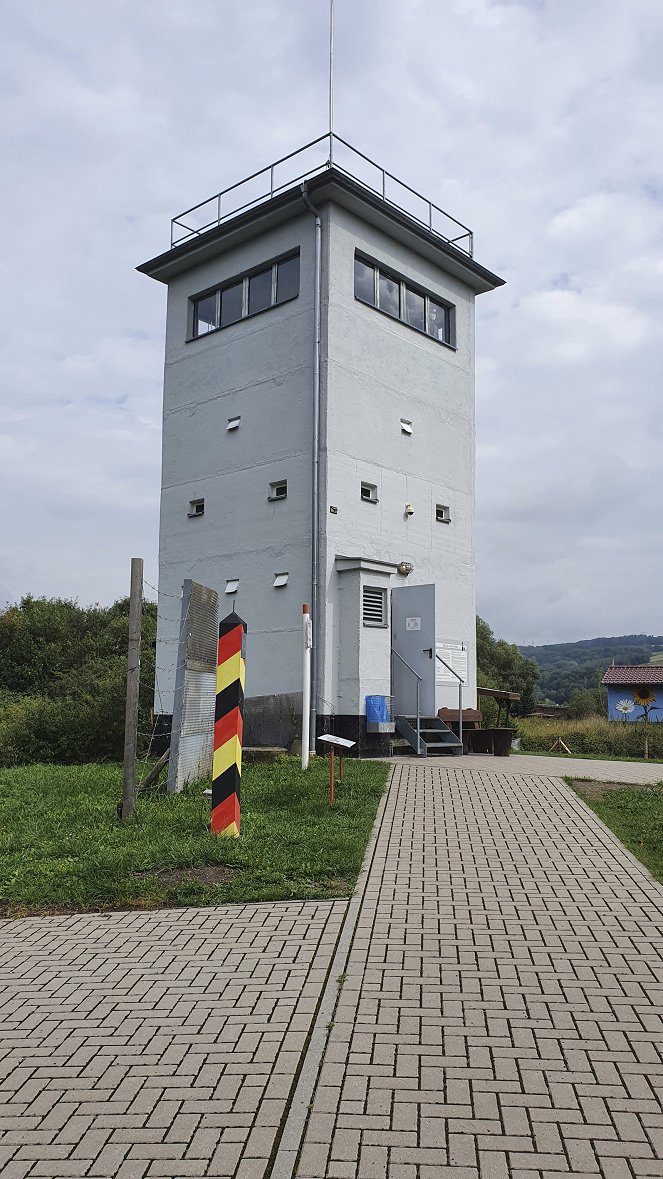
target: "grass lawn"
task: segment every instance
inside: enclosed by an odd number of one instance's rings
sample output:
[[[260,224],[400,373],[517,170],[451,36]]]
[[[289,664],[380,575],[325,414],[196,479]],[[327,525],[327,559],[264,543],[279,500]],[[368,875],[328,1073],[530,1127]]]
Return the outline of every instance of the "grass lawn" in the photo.
[[[608,783],[581,781],[571,778],[564,778],[587,804],[618,837],[622,842],[650,871],[659,881],[663,881],[663,785],[637,787]]]
[[[663,764],[663,759],[658,758],[630,757],[607,753],[603,754],[579,753],[573,753],[567,754],[561,751],[531,750],[512,750],[512,756],[529,756],[554,757],[564,760],[574,759],[600,761],[626,762],[646,765],[653,764]]]
[[[21,916],[30,913],[98,908],[151,907],[162,905],[206,905],[245,901],[323,898],[348,895],[353,889],[390,768],[382,763],[345,761],[345,784],[337,787],[334,810],[328,804],[328,760],[314,760],[305,774],[296,758],[283,757],[271,764],[259,764],[243,769],[241,837],[233,840],[208,834],[209,803],[201,798],[203,783],[177,795],[147,794],[137,802],[133,820],[123,824],[115,816],[122,789],[122,767],[116,764],[75,766],[29,766],[0,770],[0,916]]]

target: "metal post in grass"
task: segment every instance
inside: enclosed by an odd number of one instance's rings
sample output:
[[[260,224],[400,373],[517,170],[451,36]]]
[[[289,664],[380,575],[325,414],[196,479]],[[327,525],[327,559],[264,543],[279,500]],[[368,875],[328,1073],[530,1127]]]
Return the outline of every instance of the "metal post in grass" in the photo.
[[[135,769],[137,750],[140,674],[141,619],[143,589],[143,559],[132,557],[129,614],[129,625],[125,722],[123,792],[120,818],[126,820],[132,816],[135,796]]]
[[[330,768],[329,797],[330,808],[334,806],[335,780],[335,762],[334,753],[337,749],[340,759],[340,777],[339,782],[343,783],[343,757],[344,751],[347,751],[355,746],[356,742],[343,738],[328,734],[319,738],[320,743],[329,746]]]
[[[234,611],[220,622],[218,650],[212,786],[211,833],[238,838],[240,832],[240,794],[243,736],[243,715],[247,624]]]
[[[310,608],[309,604],[303,603],[303,679],[302,712],[301,761],[302,769],[307,770],[309,762],[310,713],[311,699],[311,665],[312,631]]]

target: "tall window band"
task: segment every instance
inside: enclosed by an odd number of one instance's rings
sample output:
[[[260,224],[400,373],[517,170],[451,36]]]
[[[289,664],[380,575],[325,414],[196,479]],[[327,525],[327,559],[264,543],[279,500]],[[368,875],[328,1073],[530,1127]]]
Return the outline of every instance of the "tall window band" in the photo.
[[[191,338],[195,338],[227,326],[272,307],[279,305],[297,297],[299,293],[300,260],[298,253],[277,261],[255,272],[236,278],[216,289],[192,300]]]
[[[357,299],[373,307],[448,346],[455,347],[455,308],[426,291],[412,286],[401,277],[383,269],[376,264],[356,255],[354,266],[354,292]]]

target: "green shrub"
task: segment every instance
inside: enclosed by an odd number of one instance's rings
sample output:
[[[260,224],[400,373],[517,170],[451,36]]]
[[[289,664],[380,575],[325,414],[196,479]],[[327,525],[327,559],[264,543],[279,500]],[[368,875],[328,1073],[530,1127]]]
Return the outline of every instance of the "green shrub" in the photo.
[[[128,625],[128,600],[117,601],[113,606],[82,608],[72,601],[26,598],[0,615],[0,766],[46,762],[71,764],[122,758],[123,751]],[[149,743],[154,682],[156,606],[145,601],[142,619],[141,676],[139,724],[139,750],[145,750]]]
[[[649,743],[649,757],[663,759],[663,723],[644,724],[640,723],[612,721],[602,717],[592,717],[574,720],[550,720],[542,718],[531,717],[517,720],[517,730],[521,740],[521,748],[525,751],[548,752],[558,736],[575,756],[596,756],[611,759],[644,757],[645,737]]]

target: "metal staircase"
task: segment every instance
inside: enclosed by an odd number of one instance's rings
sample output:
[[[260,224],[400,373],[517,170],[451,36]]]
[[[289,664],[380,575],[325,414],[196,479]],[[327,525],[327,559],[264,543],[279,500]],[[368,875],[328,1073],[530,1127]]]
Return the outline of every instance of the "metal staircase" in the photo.
[[[447,755],[462,756],[463,752],[463,743],[450,728],[447,724],[438,717],[420,717],[418,726],[416,716],[395,716],[395,730],[407,741],[418,756],[422,757]]]

